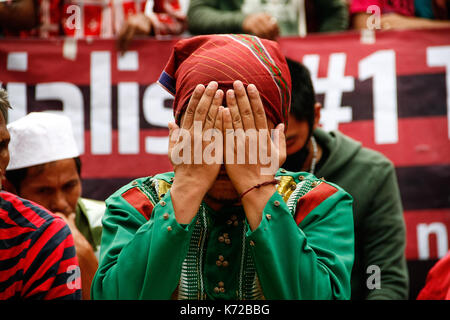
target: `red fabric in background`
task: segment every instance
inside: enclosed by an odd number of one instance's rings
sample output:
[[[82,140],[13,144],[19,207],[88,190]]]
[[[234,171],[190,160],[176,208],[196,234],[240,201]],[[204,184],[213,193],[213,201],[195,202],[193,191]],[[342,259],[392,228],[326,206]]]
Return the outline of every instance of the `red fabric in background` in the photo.
[[[450,300],[450,252],[447,255],[436,263],[430,271],[427,277],[425,286],[420,292],[416,300]]]

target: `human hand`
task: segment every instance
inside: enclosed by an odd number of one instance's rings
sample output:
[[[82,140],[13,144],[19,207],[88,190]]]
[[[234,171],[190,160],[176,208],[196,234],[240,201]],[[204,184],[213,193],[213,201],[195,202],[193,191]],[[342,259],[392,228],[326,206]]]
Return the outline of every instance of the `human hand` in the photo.
[[[118,48],[122,54],[127,50],[130,43],[132,39],[135,35],[149,35],[152,29],[152,24],[150,19],[143,13],[140,13],[129,16],[122,26],[121,30],[119,33],[117,42]]]
[[[66,216],[65,214],[58,212],[54,213],[64,220],[68,226],[71,232],[73,238],[76,251],[78,256],[85,254],[89,254],[89,255],[93,254],[93,249],[89,242],[79,230],[76,225],[76,214],[73,212]]]
[[[446,28],[450,27],[450,22],[443,20],[434,20],[425,18],[417,17],[413,17],[405,16],[393,13],[389,13],[381,15],[381,25],[382,29],[386,30],[393,29],[413,29],[436,28]]]
[[[381,17],[380,23],[383,30],[395,29],[407,29],[414,28],[416,25],[415,21],[409,17],[401,15],[394,13],[386,13],[388,14],[383,14]]]
[[[246,93],[245,88],[241,81],[235,81],[233,85],[233,90],[228,90],[226,94],[226,99],[228,108],[224,109],[223,120],[223,130],[225,137],[225,149],[226,154],[224,157],[225,167],[227,174],[236,190],[240,194],[254,186],[274,179],[274,175],[279,167],[286,160],[286,147],[284,131],[284,124],[277,125],[271,137],[269,130],[273,128],[274,124],[268,122],[265,114],[264,107],[257,89],[253,84],[248,85]],[[234,142],[234,147],[232,150],[230,145],[227,145],[232,138]],[[245,159],[239,159],[239,153],[245,153]],[[235,137],[234,138],[231,130],[233,128]],[[233,159],[229,158],[231,153]],[[242,144],[239,144],[239,139]]]
[[[223,91],[218,88],[218,82],[211,81],[206,88],[201,84],[196,87],[192,95],[179,127],[174,123],[169,123],[169,158],[174,169],[175,176],[171,191],[176,218],[179,223],[189,223],[196,213],[201,202],[206,193],[213,185],[219,173],[223,157],[222,148],[214,148],[212,151],[210,147],[220,142],[220,147],[223,145],[222,138],[222,111]]]
[[[279,27],[275,18],[270,15],[266,13],[256,13],[247,15],[243,22],[242,27],[243,31],[246,33],[258,36],[259,37],[271,40],[275,40],[279,33]]]

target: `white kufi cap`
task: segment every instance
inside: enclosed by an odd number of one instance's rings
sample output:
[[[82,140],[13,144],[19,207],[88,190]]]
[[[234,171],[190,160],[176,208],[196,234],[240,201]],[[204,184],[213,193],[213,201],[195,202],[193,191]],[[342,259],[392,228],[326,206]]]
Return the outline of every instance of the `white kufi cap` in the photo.
[[[71,120],[66,116],[54,114],[46,112],[33,112],[7,125],[11,138],[9,146],[10,160],[7,170],[14,170],[59,160],[77,157],[80,155],[77,146],[72,129]]]

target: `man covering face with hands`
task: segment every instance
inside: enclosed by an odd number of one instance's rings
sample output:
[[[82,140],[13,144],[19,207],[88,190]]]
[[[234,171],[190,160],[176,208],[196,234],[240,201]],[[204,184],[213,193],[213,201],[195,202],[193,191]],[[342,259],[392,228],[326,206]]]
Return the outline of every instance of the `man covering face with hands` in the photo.
[[[350,295],[350,274],[353,262],[353,245],[352,198],[340,188],[306,173],[292,173],[278,167],[286,159],[285,131],[290,101],[290,76],[286,62],[276,43],[246,35],[210,35],[181,40],[175,46],[172,56],[158,82],[175,96],[174,107],[175,123],[169,123],[170,138],[169,155],[174,171],[138,179],[121,188],[106,201],[107,209],[104,216],[100,265],[93,282],[92,297],[98,299],[348,299]]]

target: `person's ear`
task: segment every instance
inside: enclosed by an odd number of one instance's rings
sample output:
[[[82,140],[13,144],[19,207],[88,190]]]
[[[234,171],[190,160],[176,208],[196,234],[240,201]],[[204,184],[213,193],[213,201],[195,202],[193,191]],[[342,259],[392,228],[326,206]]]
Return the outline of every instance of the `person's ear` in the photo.
[[[312,129],[316,129],[319,125],[321,114],[321,110],[322,106],[321,103],[317,102],[316,102],[314,106],[314,128]]]

